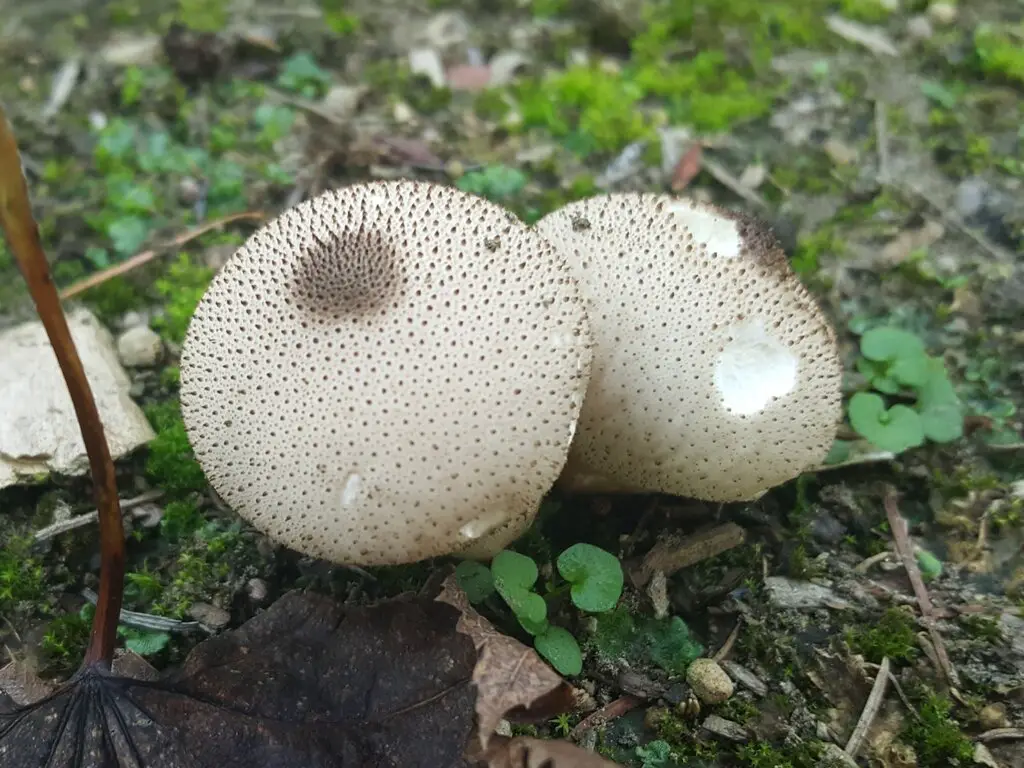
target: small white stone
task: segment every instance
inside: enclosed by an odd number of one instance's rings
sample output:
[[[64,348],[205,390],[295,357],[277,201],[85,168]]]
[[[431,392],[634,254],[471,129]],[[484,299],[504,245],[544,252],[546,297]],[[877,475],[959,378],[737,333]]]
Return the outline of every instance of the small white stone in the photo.
[[[911,18],[907,23],[907,32],[910,37],[920,40],[926,40],[931,38],[934,33],[931,22],[927,16],[923,15],[918,15]]]
[[[734,683],[717,662],[709,658],[701,658],[694,661],[687,670],[686,678],[695,695],[705,704],[710,705],[719,704],[725,701],[734,693]]]
[[[120,335],[117,341],[118,356],[125,367],[151,367],[159,360],[162,349],[162,342],[158,334],[145,325],[139,325],[128,329]]]
[[[949,25],[956,21],[958,14],[957,8],[953,3],[945,2],[935,2],[930,5],[928,9],[928,13],[931,19],[936,23],[942,25]]]
[[[42,324],[31,322],[5,330],[0,336],[0,488],[17,483],[21,477],[50,472],[69,475],[82,475],[88,471],[88,460],[70,396]],[[154,438],[154,432],[139,407],[129,396],[131,381],[119,363],[113,339],[90,312],[81,308],[68,314],[68,324],[92,388],[111,454],[116,459]]]

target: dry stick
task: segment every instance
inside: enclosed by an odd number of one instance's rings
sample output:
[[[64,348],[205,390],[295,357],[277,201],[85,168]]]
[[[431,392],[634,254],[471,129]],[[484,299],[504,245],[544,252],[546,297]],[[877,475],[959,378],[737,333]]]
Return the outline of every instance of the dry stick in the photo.
[[[114,653],[118,617],[122,603],[125,562],[125,542],[114,467],[109,451],[99,413],[52,280],[31,207],[25,178],[16,141],[5,113],[0,106],[0,220],[9,244],[28,287],[57,359],[76,413],[90,465],[100,528],[101,564],[98,604],[83,665],[101,664],[109,669]]]
[[[851,757],[855,757],[861,746],[882,704],[890,675],[890,661],[889,657],[883,657],[880,667],[875,679],[873,686],[857,724],[844,750]]]
[[[42,541],[90,524],[98,520],[99,514],[98,509],[54,523],[36,531],[34,535],[35,542]],[[161,490],[155,489],[146,492],[136,497],[122,501],[120,505],[122,513],[144,504],[160,498],[163,494]]]
[[[731,652],[734,645],[737,640],[743,621],[743,616],[738,614],[736,624],[723,644],[719,649],[712,657],[715,662],[719,662],[726,658]]]
[[[577,742],[584,733],[595,728],[600,727],[624,715],[643,703],[644,699],[627,694],[611,702],[588,716],[574,727],[570,733],[570,739]]]
[[[922,618],[934,646],[941,670],[954,687],[959,687],[960,683],[958,676],[950,661],[942,638],[935,625],[934,609],[920,573],[909,539],[906,523],[897,507],[897,491],[890,486],[885,493],[884,506],[898,553],[912,585],[922,614]]]
[[[67,300],[109,280],[127,273],[153,260],[162,253],[170,249],[180,247],[210,231],[217,229],[234,222],[244,220],[262,221],[266,216],[260,210],[229,215],[207,223],[183,233],[152,249],[140,253],[121,263],[95,273],[84,279],[75,283],[61,291],[60,296],[61,300]]]
[[[887,113],[885,103],[876,99],[875,104],[875,122],[877,150],[879,159],[879,178],[882,183],[890,182],[889,147],[887,125]]]

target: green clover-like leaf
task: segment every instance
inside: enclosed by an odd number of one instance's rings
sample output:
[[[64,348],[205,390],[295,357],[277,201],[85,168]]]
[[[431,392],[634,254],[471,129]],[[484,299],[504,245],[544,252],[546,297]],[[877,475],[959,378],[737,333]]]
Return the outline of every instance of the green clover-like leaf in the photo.
[[[531,590],[539,575],[537,565],[530,557],[508,550],[503,550],[494,557],[491,564],[491,572],[495,589],[521,621],[524,620],[534,625],[542,624],[546,619],[546,604],[542,597]]]
[[[925,384],[931,375],[928,356],[923,355],[919,356],[899,358],[892,363],[887,374],[904,386],[913,387],[919,387]]]
[[[889,372],[890,364],[886,362],[877,362],[861,356],[856,362],[856,368],[868,381],[874,389],[887,394],[895,394],[901,391],[902,387],[900,382],[890,376]]]
[[[916,550],[916,558],[923,580],[927,582],[939,577],[942,573],[943,567],[942,561],[932,553],[923,549]]]
[[[561,553],[557,561],[558,572],[571,584],[571,597],[574,604],[583,611],[598,613],[608,611],[614,608],[622,593],[624,578],[621,563],[614,555],[598,547],[588,544],[580,543],[570,547]]]
[[[944,364],[940,358],[928,357],[928,376],[924,383],[918,388],[918,405],[923,409],[928,409],[935,406],[953,404],[959,406],[959,398],[954,387],[947,374]]]
[[[897,453],[922,444],[925,436],[919,415],[915,410],[903,405],[895,405],[887,409],[883,398],[875,393],[865,392],[858,392],[851,398],[848,408],[850,423],[854,430],[880,449]]]
[[[952,442],[959,439],[963,436],[963,414],[958,404],[952,403],[939,403],[927,408],[922,408],[919,412],[920,421],[926,438],[934,442],[943,443]]]
[[[456,567],[455,574],[457,582],[466,595],[470,602],[475,604],[482,602],[495,592],[494,581],[492,574],[489,568],[481,563],[474,561],[463,561]]]
[[[562,627],[550,626],[545,633],[536,636],[534,641],[537,652],[543,657],[561,674],[567,676],[579,675],[582,670],[582,656],[580,648],[574,636]]]
[[[550,625],[546,617],[539,621],[534,621],[527,617],[521,614],[517,614],[516,617],[518,622],[526,632],[532,636],[537,636],[545,633],[548,629]]]
[[[870,330],[863,334],[860,343],[861,353],[869,360],[885,362],[908,358],[923,357],[925,353],[924,345],[920,338],[914,334],[897,328],[889,327],[879,327]]]

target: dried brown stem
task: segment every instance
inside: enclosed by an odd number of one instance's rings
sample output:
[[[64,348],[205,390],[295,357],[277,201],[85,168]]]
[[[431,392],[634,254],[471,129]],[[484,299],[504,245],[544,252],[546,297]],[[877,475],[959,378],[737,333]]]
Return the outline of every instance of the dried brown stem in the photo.
[[[32,211],[17,144],[6,115],[0,106],[0,224],[26,283],[57,359],[75,409],[89,460],[99,518],[101,553],[99,596],[89,645],[85,657],[85,665],[100,663],[109,666],[113,657],[118,619],[122,602],[125,561],[125,543],[114,468],[100,418],[82,363],[75,346],[53,282]]]

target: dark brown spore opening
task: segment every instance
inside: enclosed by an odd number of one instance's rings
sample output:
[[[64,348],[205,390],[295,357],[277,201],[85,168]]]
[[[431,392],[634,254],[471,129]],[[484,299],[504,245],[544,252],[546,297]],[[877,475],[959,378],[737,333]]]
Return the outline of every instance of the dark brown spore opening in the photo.
[[[404,275],[401,261],[392,243],[379,231],[363,230],[335,233],[313,233],[314,244],[297,256],[288,284],[288,292],[297,309],[313,317],[336,319],[359,318],[376,313],[394,301],[402,286]]]

